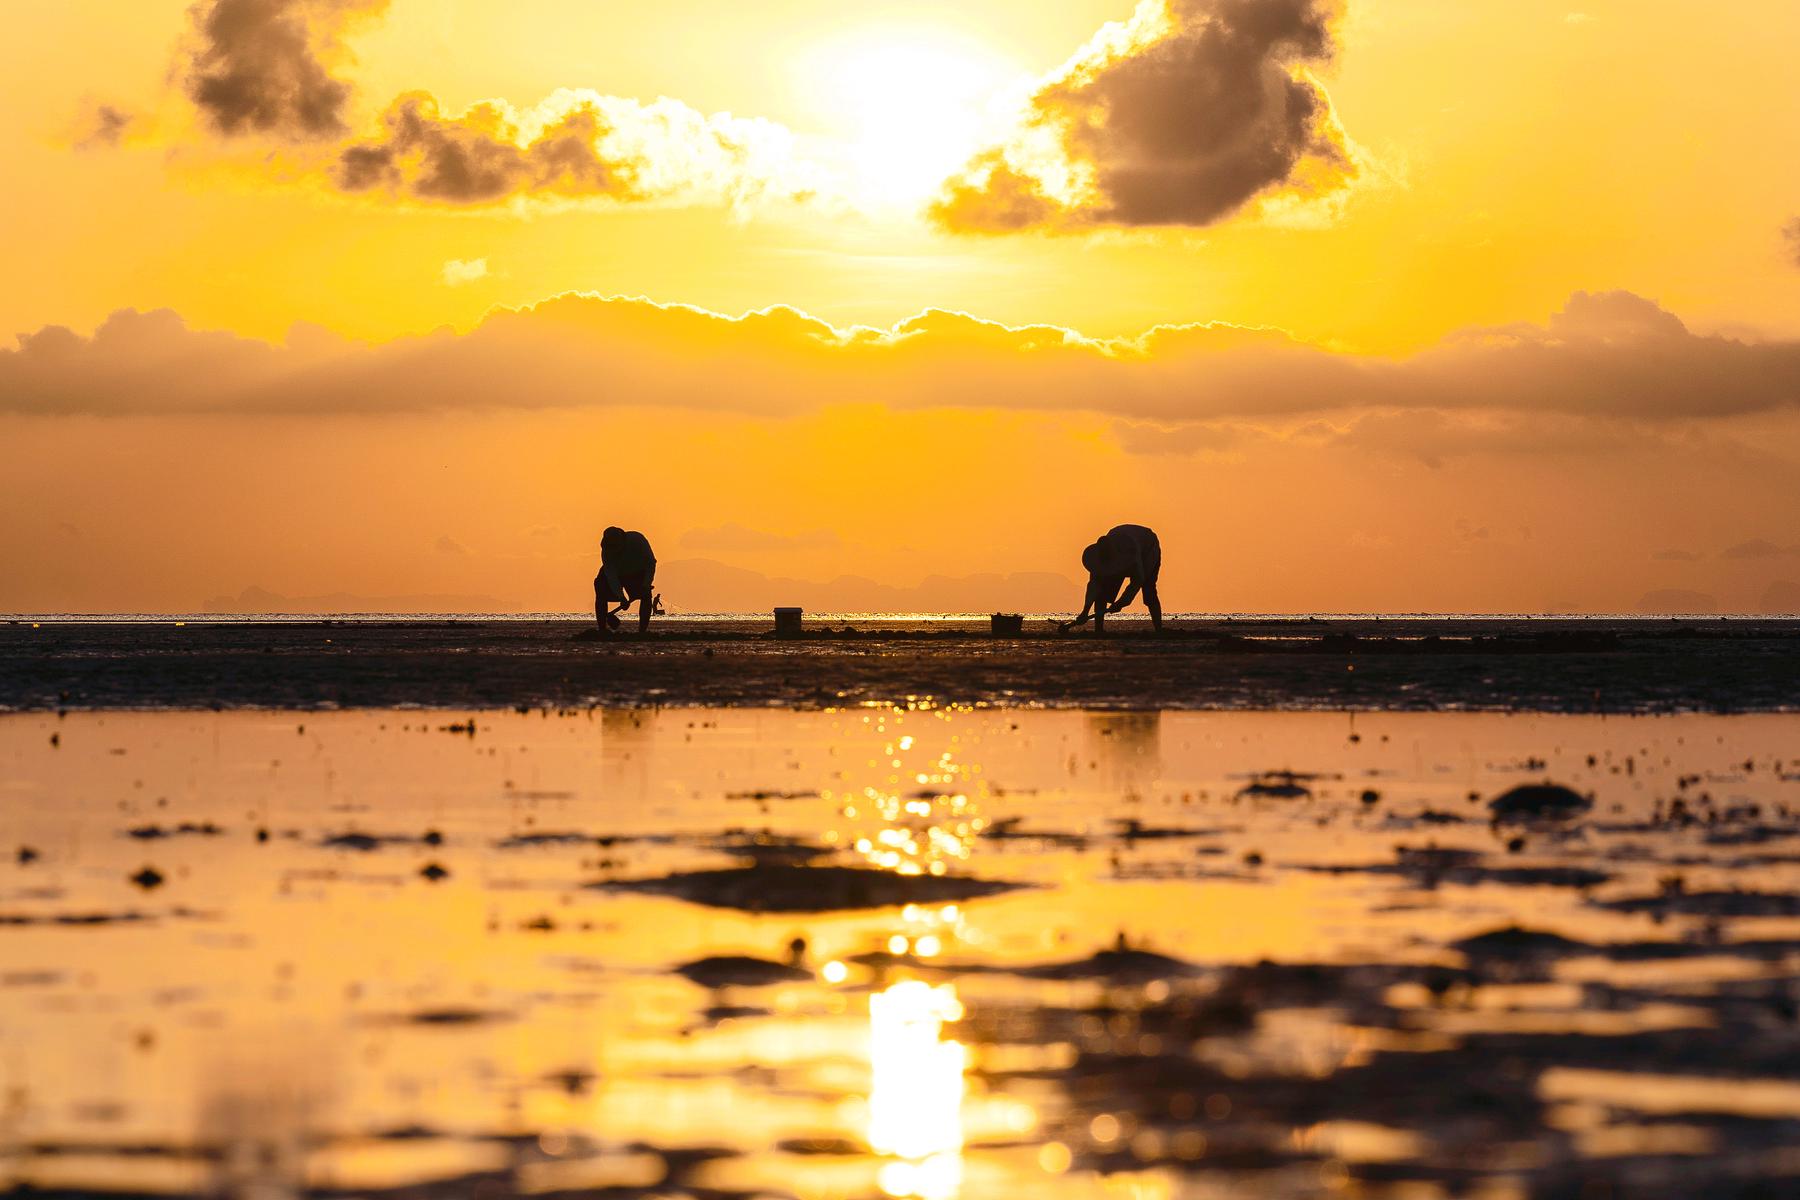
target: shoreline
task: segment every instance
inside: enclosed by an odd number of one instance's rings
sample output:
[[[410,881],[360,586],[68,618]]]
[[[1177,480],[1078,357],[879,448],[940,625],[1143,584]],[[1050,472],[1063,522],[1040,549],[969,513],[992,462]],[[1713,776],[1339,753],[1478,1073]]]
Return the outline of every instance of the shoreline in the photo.
[[[1454,711],[1617,713],[1800,711],[1800,622],[1744,619],[1698,626],[1659,619],[1353,619],[1247,624],[1184,620],[1159,638],[1141,621],[1120,623],[1103,639],[1036,631],[998,639],[977,628],[824,626],[787,640],[737,624],[695,622],[602,639],[578,621],[61,622],[0,625],[0,711],[417,708],[455,711],[600,707],[822,708],[892,704],[927,698],[938,704],[1014,708],[1318,711]]]

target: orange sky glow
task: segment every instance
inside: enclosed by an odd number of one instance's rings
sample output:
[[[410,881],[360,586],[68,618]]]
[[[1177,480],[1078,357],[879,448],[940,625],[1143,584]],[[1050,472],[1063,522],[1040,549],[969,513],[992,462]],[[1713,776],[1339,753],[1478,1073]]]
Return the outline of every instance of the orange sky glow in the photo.
[[[1080,547],[1121,521],[1153,525],[1165,544],[1164,605],[1173,611],[1800,612],[1800,114],[1787,81],[1800,10],[1785,0],[1697,8],[1671,0],[1446,5],[1435,0],[914,0],[666,0],[72,0],[11,10],[0,46],[0,327],[0,608],[14,612],[350,608],[583,610],[604,525],[648,532],[671,610],[818,608],[948,611],[1077,608]]]

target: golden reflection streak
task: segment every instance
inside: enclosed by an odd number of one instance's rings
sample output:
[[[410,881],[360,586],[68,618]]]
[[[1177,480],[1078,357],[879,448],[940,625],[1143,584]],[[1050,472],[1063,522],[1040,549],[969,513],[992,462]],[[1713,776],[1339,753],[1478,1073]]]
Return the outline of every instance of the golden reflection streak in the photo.
[[[924,746],[917,735],[898,732],[907,715],[898,712],[865,714],[861,720],[881,739],[879,755],[868,764],[882,776],[859,790],[825,796],[838,802],[845,819],[864,825],[863,832],[850,834],[850,845],[873,866],[904,875],[946,875],[954,864],[966,861],[985,823],[966,780],[972,772],[957,760],[953,750]],[[939,732],[947,714],[935,712],[927,723],[930,732]]]
[[[909,979],[870,996],[870,1083],[868,1142],[874,1151],[887,1157],[878,1174],[878,1184],[886,1195],[924,1200],[954,1200],[962,1184],[963,1113],[967,1053],[962,1043],[942,1038],[943,1022],[961,1019],[962,1009],[953,984],[932,985]]]

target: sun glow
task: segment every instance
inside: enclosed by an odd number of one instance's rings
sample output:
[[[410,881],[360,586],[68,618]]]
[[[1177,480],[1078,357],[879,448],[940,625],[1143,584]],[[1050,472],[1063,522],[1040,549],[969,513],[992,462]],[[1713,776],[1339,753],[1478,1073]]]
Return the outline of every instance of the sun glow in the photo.
[[[1027,71],[994,48],[939,31],[883,29],[821,44],[802,66],[812,79],[815,103],[842,144],[854,192],[868,208],[913,208],[935,193],[943,182],[1001,130],[1009,105],[1030,81]]]

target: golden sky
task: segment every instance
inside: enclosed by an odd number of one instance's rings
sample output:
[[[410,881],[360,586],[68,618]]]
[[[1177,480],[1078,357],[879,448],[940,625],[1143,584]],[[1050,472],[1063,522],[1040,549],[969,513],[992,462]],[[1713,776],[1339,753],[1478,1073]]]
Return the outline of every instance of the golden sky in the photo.
[[[0,550],[9,560],[0,605],[15,610],[187,610],[254,585],[288,596],[488,598],[512,608],[581,608],[604,524],[644,528],[674,571],[664,589],[675,608],[835,603],[1053,606],[1091,536],[1122,520],[1157,526],[1167,548],[1166,605],[1197,610],[1800,608],[1800,154],[1789,64],[1800,12],[1789,0],[1442,3],[1437,0],[758,0],[508,0],[67,0],[11,6],[0,48],[1,326],[21,339],[0,349]],[[844,574],[896,589],[825,588]]]

